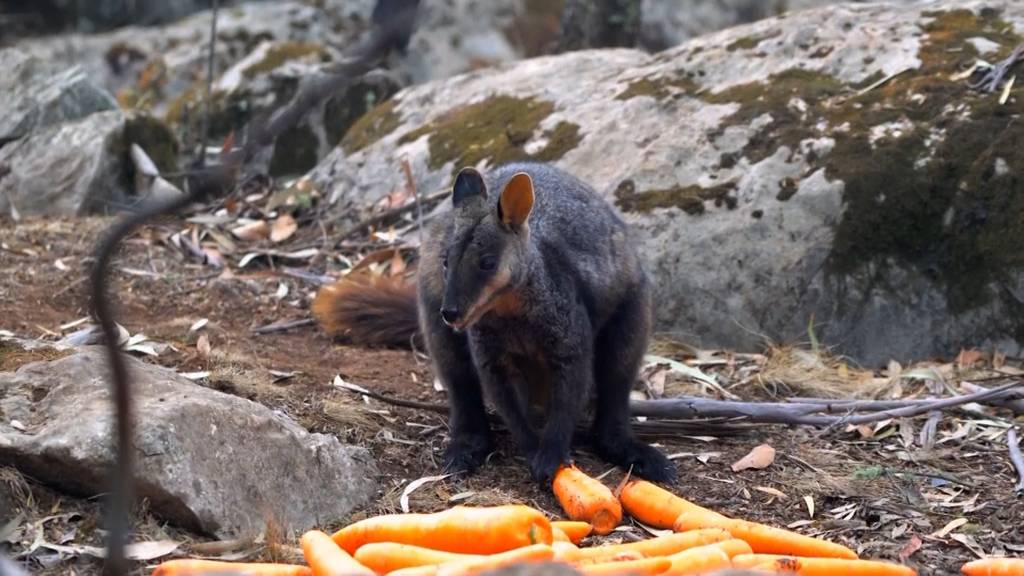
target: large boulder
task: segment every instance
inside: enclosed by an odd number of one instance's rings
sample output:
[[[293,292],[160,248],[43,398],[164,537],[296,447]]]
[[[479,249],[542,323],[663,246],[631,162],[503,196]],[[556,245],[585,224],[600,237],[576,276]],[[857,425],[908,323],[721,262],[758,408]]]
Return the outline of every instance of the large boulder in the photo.
[[[16,49],[2,49],[0,53],[0,69],[5,71],[0,77],[0,147],[5,142],[22,137],[35,129],[83,118],[93,113],[117,109],[117,103],[109,93],[92,81],[82,68],[74,66],[62,70],[52,63]]]
[[[1019,355],[1024,338],[1024,258],[1023,129],[1024,97],[1016,90],[1000,105],[997,94],[977,93],[957,73],[980,56],[993,63],[1024,40],[1024,4],[1010,1],[946,0],[920,5],[845,5],[800,12],[700,37],[654,56],[631,50],[590,51],[528,60],[407,89],[358,121],[333,153],[311,174],[330,194],[340,210],[369,206],[404,182],[395,158],[408,157],[421,190],[443,189],[459,167],[528,159],[553,162],[591,182],[638,229],[654,284],[657,326],[705,346],[754,347],[768,338],[782,342],[807,340],[810,325],[819,340],[866,362],[954,353],[965,345],[991,346]]]
[[[196,385],[173,371],[126,358],[132,377],[136,432],[134,440],[137,496],[148,499],[151,511],[177,525],[222,537],[257,534],[271,518],[287,529],[302,530],[339,521],[376,495],[378,471],[370,454],[363,448],[342,445],[335,436],[311,434],[288,417],[256,403]],[[105,354],[101,348],[87,348],[57,360],[26,364],[14,372],[0,372],[0,464],[12,465],[33,478],[77,495],[94,496],[107,490],[106,475],[114,454],[111,435],[114,425]]]
[[[42,129],[0,148],[0,166],[4,166],[6,174],[0,180],[0,213],[10,215],[76,215],[105,209],[113,210],[123,206],[127,197],[123,172],[127,155],[121,144],[125,126],[125,117],[119,110],[95,113],[81,120],[55,125]]]
[[[99,34],[69,34],[21,41],[17,47],[38,57],[67,65],[80,65],[101,85],[121,98],[126,105],[145,107],[157,115],[163,115],[180,97],[193,98],[202,93],[205,87],[211,14],[206,10],[165,26],[131,26]],[[219,74],[250,54],[264,42],[284,42],[316,45],[318,49],[325,52],[350,43],[368,28],[374,0],[331,0],[315,3],[292,0],[281,2],[246,3],[222,9],[219,14],[214,65]]]

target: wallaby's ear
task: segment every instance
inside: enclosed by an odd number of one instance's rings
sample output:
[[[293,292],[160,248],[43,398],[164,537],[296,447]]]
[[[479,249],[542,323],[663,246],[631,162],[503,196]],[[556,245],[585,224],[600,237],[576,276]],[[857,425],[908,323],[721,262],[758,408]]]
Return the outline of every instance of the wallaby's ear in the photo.
[[[498,216],[503,225],[508,229],[515,230],[522,226],[527,220],[533,207],[535,196],[531,177],[527,173],[521,172],[514,175],[506,185],[501,194],[498,209]]]
[[[477,197],[486,198],[486,187],[481,175],[477,170],[468,167],[462,169],[457,175],[454,183],[452,196],[453,206],[458,206],[467,199],[473,197]]]

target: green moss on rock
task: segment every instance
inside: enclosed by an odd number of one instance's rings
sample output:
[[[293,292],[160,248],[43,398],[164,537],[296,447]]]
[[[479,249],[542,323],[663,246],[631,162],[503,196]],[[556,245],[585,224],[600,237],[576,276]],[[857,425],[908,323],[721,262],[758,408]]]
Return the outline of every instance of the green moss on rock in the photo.
[[[641,96],[650,96],[660,101],[679,93],[690,94],[696,93],[700,87],[691,79],[685,76],[652,76],[632,81],[626,89],[616,96],[616,100],[627,100]]]
[[[357,119],[345,132],[340,144],[346,153],[350,154],[362,149],[392,133],[399,127],[401,116],[395,110],[397,100],[391,99],[378,105]]]
[[[536,133],[542,123],[555,109],[551,102],[530,98],[520,98],[501,95],[452,110],[435,120],[402,136],[398,143],[408,143],[427,135],[430,154],[428,165],[435,170],[454,162],[454,170],[486,160],[494,164],[525,160],[555,161],[579,144],[581,139],[577,125],[564,121],[542,135],[548,140],[544,148],[532,153],[526,151],[525,146]]]
[[[880,72],[853,86],[821,73],[795,69],[774,76],[764,82],[741,85],[703,97],[712,103],[736,103],[740,108],[720,126],[745,125],[767,113],[773,120],[755,134],[739,155],[753,163],[774,154],[782,145],[794,150],[804,139],[828,136],[836,142],[825,158],[806,157],[807,175],[823,168],[828,179],[843,182],[844,211],[837,225],[827,269],[830,274],[846,278],[868,274],[873,289],[898,291],[900,287],[886,285],[885,270],[895,262],[930,279],[945,290],[949,307],[960,314],[998,298],[1007,310],[1020,310],[1023,314],[1007,319],[1018,338],[1024,338],[1024,308],[1005,287],[1024,269],[1024,178],[1024,100],[1017,91],[1006,105],[998,105],[997,95],[972,91],[966,81],[950,79],[979,56],[968,38],[983,37],[997,43],[1001,49],[984,57],[990,62],[1003,58],[1024,39],[995,10],[929,12],[919,53],[922,65],[865,92],[860,92],[883,77]],[[694,190],[669,189],[626,195],[627,207],[640,208],[676,203],[693,207]],[[900,130],[871,140],[873,129],[890,123]],[[784,202],[797,193],[796,186],[782,185],[777,199]],[[806,103],[805,111],[788,106],[794,97]]]
[[[330,55],[321,44],[290,41],[272,45],[262,59],[243,70],[243,76],[250,78],[275,70],[287,62],[313,56],[322,62],[330,62]]]
[[[124,130],[124,139],[127,147],[133,143],[138,144],[150,157],[162,173],[174,172],[179,169],[178,163],[179,145],[174,134],[166,124],[158,119],[145,114],[133,114],[127,118]]]
[[[622,211],[645,213],[661,208],[678,208],[691,215],[703,214],[706,208],[705,203],[711,201],[718,207],[724,206],[733,210],[737,206],[736,199],[730,194],[736,190],[735,184],[729,183],[707,188],[697,185],[685,186],[675,186],[667,188],[637,191],[633,180],[625,180],[618,185],[614,193],[616,204]]]
[[[716,104],[738,103],[740,108],[722,123],[717,133],[712,134],[713,139],[730,126],[748,126],[756,119],[768,113],[772,119],[771,126],[752,136],[742,155],[755,163],[774,154],[780,147],[786,146],[793,152],[801,141],[814,135],[813,124],[802,120],[802,112],[789,105],[794,98],[799,98],[809,105],[839,94],[843,91],[843,85],[831,75],[795,68],[771,76],[765,81],[738,85],[717,93],[704,96],[707,101]]]
[[[753,35],[742,37],[738,39],[726,46],[727,51],[748,50],[756,48],[762,41],[772,38],[777,37],[781,35],[781,30],[777,30],[770,33],[759,35]]]

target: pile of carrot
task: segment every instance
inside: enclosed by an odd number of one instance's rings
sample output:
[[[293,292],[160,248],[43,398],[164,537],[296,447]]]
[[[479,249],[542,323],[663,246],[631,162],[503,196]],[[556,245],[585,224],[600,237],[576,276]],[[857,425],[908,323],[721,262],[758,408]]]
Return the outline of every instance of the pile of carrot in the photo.
[[[313,530],[302,535],[301,546],[307,565],[236,563],[180,558],[159,564],[152,576],[250,575],[256,576],[470,576],[516,563],[564,562],[584,576],[676,576],[706,574],[729,568],[741,568],[771,574],[795,574],[805,576],[915,576],[913,568],[893,563],[861,559],[846,546],[754,522],[732,518],[700,506],[648,482],[636,479],[623,484],[616,493],[572,465],[557,472],[551,488],[570,520],[552,522],[539,510],[521,505],[482,507],[457,506],[434,514],[396,514],[373,517],[348,525],[331,535]],[[582,546],[587,536],[608,534],[621,523],[623,512],[651,527],[674,530],[669,534],[622,544]],[[1024,559],[990,558],[964,564],[965,576],[1024,576]]]

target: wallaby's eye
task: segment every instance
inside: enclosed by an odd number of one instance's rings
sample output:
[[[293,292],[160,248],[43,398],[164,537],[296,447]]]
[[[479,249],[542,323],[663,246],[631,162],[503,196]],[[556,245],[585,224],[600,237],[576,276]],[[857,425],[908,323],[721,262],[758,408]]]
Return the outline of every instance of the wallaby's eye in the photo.
[[[443,256],[442,263],[443,269],[447,270],[448,266],[448,255],[446,251]]]
[[[497,265],[497,258],[491,255],[486,255],[481,257],[478,263],[479,269],[486,271],[491,271],[495,269]]]

